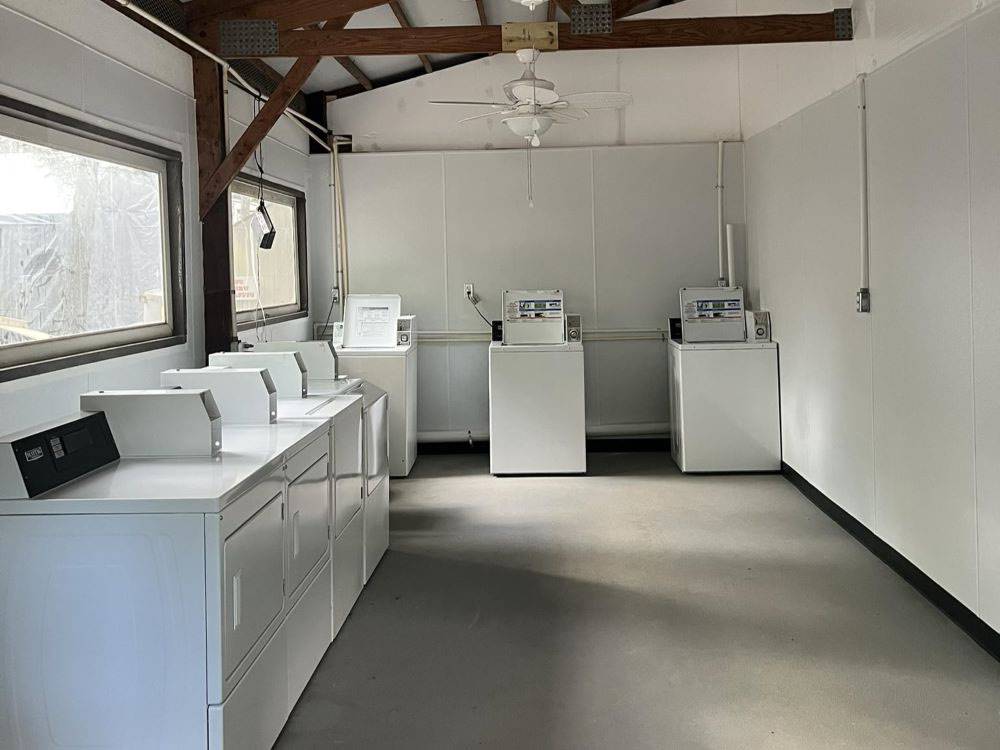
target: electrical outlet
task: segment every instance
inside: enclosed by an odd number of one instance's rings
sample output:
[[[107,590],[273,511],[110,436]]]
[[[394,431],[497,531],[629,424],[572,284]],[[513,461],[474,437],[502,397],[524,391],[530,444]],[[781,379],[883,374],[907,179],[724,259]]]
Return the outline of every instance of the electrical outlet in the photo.
[[[340,292],[338,287],[335,286],[331,288],[331,301],[334,303],[338,303],[340,300]]]
[[[465,298],[474,303],[478,302],[478,299],[475,294],[474,287],[474,283],[466,283],[464,286],[464,294]]]

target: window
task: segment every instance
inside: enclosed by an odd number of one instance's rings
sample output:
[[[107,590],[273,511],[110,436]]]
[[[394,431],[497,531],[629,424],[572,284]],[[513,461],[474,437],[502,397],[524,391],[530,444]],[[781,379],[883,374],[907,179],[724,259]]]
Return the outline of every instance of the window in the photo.
[[[232,259],[237,318],[243,328],[277,320],[306,315],[305,240],[304,233],[305,203],[303,194],[266,181],[262,190],[264,204],[276,232],[272,246],[267,250],[260,246],[265,226],[258,208],[261,200],[261,186],[256,178],[245,177],[234,181],[231,189]]]
[[[41,110],[0,98],[0,379],[7,379],[183,341],[183,290],[172,289],[179,258],[180,219],[171,221],[170,184],[176,181],[179,194],[180,157]]]

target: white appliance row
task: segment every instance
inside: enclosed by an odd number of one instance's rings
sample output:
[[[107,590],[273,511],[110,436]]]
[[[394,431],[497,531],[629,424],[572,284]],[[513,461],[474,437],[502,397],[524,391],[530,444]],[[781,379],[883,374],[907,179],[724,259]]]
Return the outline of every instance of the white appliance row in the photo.
[[[269,748],[388,545],[387,399],[385,393],[357,381],[323,380],[306,383],[317,396],[281,398],[269,368],[212,369],[164,372],[163,384],[184,389],[140,392],[96,392],[82,396],[81,404],[94,410],[0,440],[0,632],[0,746],[15,748]]]

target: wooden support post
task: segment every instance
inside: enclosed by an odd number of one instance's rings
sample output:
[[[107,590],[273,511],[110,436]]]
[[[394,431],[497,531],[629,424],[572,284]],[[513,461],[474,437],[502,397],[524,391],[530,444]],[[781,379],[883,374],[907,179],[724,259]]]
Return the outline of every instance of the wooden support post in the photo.
[[[207,180],[201,185],[200,213],[204,220],[217,201],[224,196],[228,187],[249,159],[253,152],[264,139],[321,60],[321,56],[306,56],[297,60],[283,80],[267,100],[234,146]]]
[[[205,365],[209,353],[230,350],[236,340],[235,292],[233,288],[230,246],[231,219],[229,201],[219,199],[202,218],[203,288],[204,292],[204,357],[200,362]],[[227,150],[223,75],[221,67],[213,61],[200,55],[194,55],[193,60],[199,175],[199,187],[201,192],[213,173],[222,163]]]

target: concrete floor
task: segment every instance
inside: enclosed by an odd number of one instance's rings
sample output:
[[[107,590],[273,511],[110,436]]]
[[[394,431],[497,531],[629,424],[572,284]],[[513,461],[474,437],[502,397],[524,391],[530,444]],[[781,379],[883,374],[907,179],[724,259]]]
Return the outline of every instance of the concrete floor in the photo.
[[[392,546],[300,701],[276,747],[282,748],[671,748],[1000,748],[1000,666],[912,589],[778,476],[681,477],[665,455],[651,454],[592,454],[589,477],[496,479],[488,475],[487,456],[422,456],[410,479],[392,482]]]

